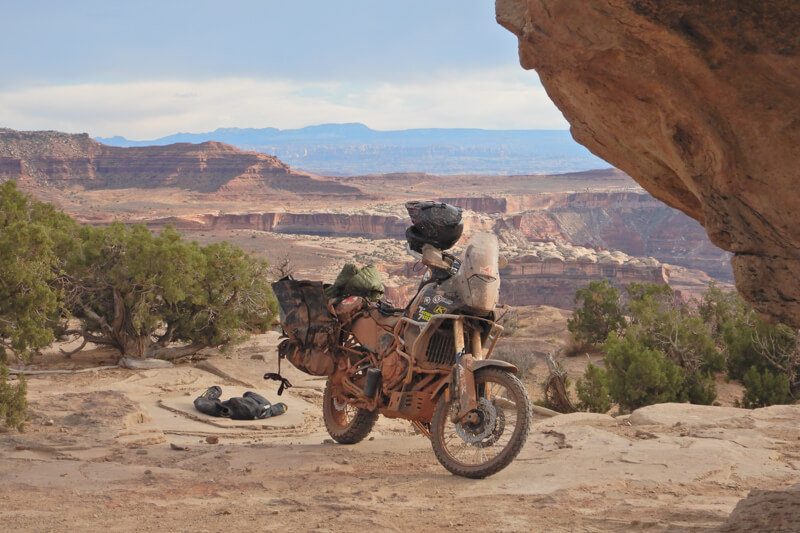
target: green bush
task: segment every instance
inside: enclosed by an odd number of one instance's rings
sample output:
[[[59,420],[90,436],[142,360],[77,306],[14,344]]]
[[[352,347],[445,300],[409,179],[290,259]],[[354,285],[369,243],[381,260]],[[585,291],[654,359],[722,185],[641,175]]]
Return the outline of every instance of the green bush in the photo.
[[[575,306],[572,317],[568,321],[568,329],[573,335],[577,341],[596,346],[604,342],[609,335],[618,333],[624,330],[626,325],[623,309],[620,303],[619,291],[606,280],[601,281],[592,281],[588,286],[577,291],[574,300]]]
[[[25,421],[28,417],[27,412],[26,389],[26,382],[24,376],[19,376],[18,384],[14,387],[8,382],[9,374],[8,369],[4,366],[0,365],[0,426],[3,425],[21,430]]]
[[[226,242],[201,247],[195,242],[187,242],[169,225],[156,236],[144,225],[126,226],[116,222],[106,227],[83,227],[80,232],[80,249],[69,264],[65,283],[70,311],[81,321],[84,338],[94,343],[112,346],[124,355],[137,358],[155,357],[169,359],[195,353],[204,347],[220,347],[243,338],[243,332],[262,332],[268,330],[277,314],[277,304],[269,284],[270,278],[266,262],[246,255],[241,249]],[[170,346],[179,341],[184,346]]]
[[[769,370],[784,373],[791,380],[800,370],[800,354],[798,354],[798,331],[781,324],[771,324],[764,321],[754,311],[749,311],[747,314],[727,320],[723,326],[723,337],[727,352],[727,365],[729,376],[734,379],[742,380],[751,367],[755,367],[760,371]]]
[[[775,373],[767,369],[761,370],[754,366],[745,372],[742,382],[745,387],[745,391],[742,403],[743,407],[748,408],[756,408],[779,404],[790,404],[794,402],[789,390],[789,380],[785,374]]]
[[[70,234],[78,227],[68,216],[57,212],[52,205],[42,203],[18,191],[13,180],[0,184],[0,364],[4,361],[6,350],[21,358],[27,357],[34,351],[53,342],[61,317],[61,295],[57,288],[57,278],[63,266],[62,256],[67,252],[71,242]]]
[[[648,405],[659,403],[684,401],[688,399],[685,392],[683,371],[680,367],[668,359],[660,352],[647,346],[638,336],[636,331],[629,330],[625,337],[620,338],[610,335],[603,347],[606,354],[605,364],[608,375],[608,386],[610,395],[619,405],[622,410],[629,411]]]
[[[693,404],[704,405],[712,405],[717,397],[717,389],[711,375],[704,372],[699,372],[691,373],[684,369],[684,381],[685,395],[689,402]]]
[[[713,377],[716,372],[727,371],[729,377],[740,381],[747,387],[743,404],[753,406],[791,402],[800,389],[800,332],[784,325],[766,323],[735,293],[724,292],[712,284],[699,302],[682,303],[667,285],[632,283],[626,287],[624,309],[615,290],[608,282],[595,282],[576,293],[576,307],[569,325],[575,339],[597,343],[600,333],[609,332],[604,347],[607,354],[606,369],[609,392],[622,409],[634,409],[640,406],[667,401],[688,401],[698,404],[713,404],[717,393]],[[627,320],[618,321],[624,310]]]
[[[578,406],[580,410],[599,413],[606,413],[610,408],[612,401],[609,392],[607,373],[604,368],[596,366],[590,362],[587,366],[582,378],[579,378],[576,383],[576,390],[579,401]]]
[[[698,303],[697,308],[697,314],[708,327],[716,343],[724,348],[723,330],[726,323],[731,321],[740,322],[748,312],[748,305],[735,291],[725,292],[712,282]]]
[[[25,396],[26,384],[22,376],[15,387],[8,382],[8,371],[5,364],[9,352],[20,359],[28,359],[39,349],[50,344],[63,328],[62,294],[58,289],[58,280],[64,265],[63,258],[71,248],[77,225],[70,217],[56,211],[52,205],[40,202],[19,191],[12,180],[0,184],[0,424],[20,428],[27,417]]]

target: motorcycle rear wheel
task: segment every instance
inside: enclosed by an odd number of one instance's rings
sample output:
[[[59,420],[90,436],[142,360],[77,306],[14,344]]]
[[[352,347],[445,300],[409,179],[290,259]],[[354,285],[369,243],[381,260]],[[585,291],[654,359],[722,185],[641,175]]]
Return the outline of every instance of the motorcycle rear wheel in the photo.
[[[379,415],[377,411],[354,407],[346,404],[339,408],[334,400],[333,387],[329,379],[326,385],[323,397],[323,417],[328,434],[337,442],[343,444],[356,444],[368,436],[375,424]]]
[[[489,367],[480,369],[474,374],[479,402],[479,422],[475,424],[455,424],[450,418],[458,409],[458,400],[451,395],[449,403],[442,394],[434,411],[431,426],[431,439],[434,452],[439,462],[453,474],[470,478],[484,478],[501,470],[510,464],[519,453],[526,441],[532,420],[532,410],[528,394],[520,380],[514,374],[502,369]]]

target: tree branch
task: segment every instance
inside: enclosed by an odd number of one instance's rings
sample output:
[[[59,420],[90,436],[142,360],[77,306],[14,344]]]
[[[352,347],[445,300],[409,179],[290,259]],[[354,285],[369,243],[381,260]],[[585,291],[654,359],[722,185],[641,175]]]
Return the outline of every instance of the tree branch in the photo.
[[[193,343],[187,346],[168,348],[163,348],[161,347],[152,349],[148,355],[154,358],[170,361],[195,354],[202,349],[209,347],[209,345],[204,343]]]
[[[65,351],[63,348],[59,348],[59,349],[63,355],[68,358],[82,350],[86,345],[88,342],[88,340],[84,335],[82,344],[77,348],[73,350],[69,351]]]

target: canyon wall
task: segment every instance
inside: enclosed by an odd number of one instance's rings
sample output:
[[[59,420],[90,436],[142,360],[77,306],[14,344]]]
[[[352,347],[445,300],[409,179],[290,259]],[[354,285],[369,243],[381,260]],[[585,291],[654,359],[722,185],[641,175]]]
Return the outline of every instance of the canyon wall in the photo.
[[[27,187],[106,189],[171,187],[204,193],[214,193],[223,200],[285,192],[300,194],[361,196],[361,191],[356,188],[325,180],[294,170],[274,156],[257,152],[246,152],[229,145],[211,141],[196,145],[185,143],[160,146],[121,148],[103,145],[89,138],[88,134],[69,134],[57,132],[22,132],[0,128],[0,180],[12,179]]]
[[[734,253],[733,268],[739,292],[761,312],[796,327],[800,325],[800,230],[794,218],[800,203],[799,170],[800,118],[800,3],[795,0],[774,0],[769,2],[717,1],[595,0],[587,3],[559,0],[496,0],[497,22],[519,37],[519,59],[524,68],[536,70],[548,94],[570,123],[573,137],[597,155],[629,174],[655,197],[702,223],[714,244]]]
[[[398,217],[355,213],[306,213],[269,212],[265,213],[225,214],[216,215],[210,214],[176,217],[168,217],[147,221],[148,227],[159,228],[171,223],[177,230],[252,230],[296,234],[367,237],[374,238],[393,238],[404,239],[405,231],[410,221]]]
[[[466,209],[493,214],[493,230],[509,243],[513,243],[515,234],[531,242],[556,241],[602,249],[619,250],[633,256],[655,257],[659,261],[704,271],[716,279],[733,281],[729,254],[711,243],[701,225],[683,213],[664,204],[643,191],[604,192],[546,193],[508,197],[486,197],[446,198],[442,200]]]
[[[567,309],[573,309],[575,293],[579,289],[585,287],[593,280],[607,280],[620,289],[632,282],[664,284],[669,282],[663,266],[657,263],[644,264],[591,263],[578,260],[563,260],[555,258],[543,260],[534,256],[524,256],[509,262],[508,266],[501,271],[501,302],[512,306],[523,305],[546,305]]]
[[[710,243],[702,226],[682,213],[667,206],[642,191],[629,192],[549,193],[503,197],[441,198],[449,203],[471,210],[464,214],[465,235],[475,231],[491,231],[497,233],[506,249],[529,243],[554,241],[599,249],[618,250],[632,256],[653,257],[662,262],[703,271],[721,281],[732,281],[730,255]],[[160,227],[171,222],[177,229],[198,230],[227,230],[232,229],[266,231],[284,233],[403,239],[410,220],[398,216],[361,213],[326,213],[267,212],[263,213],[204,215],[165,218],[148,221],[149,226]],[[510,199],[518,205],[528,206],[529,210],[515,214],[508,214]],[[503,215],[493,212],[502,207]]]
[[[576,291],[597,280],[607,280],[621,290],[632,282],[664,284],[669,282],[668,274],[663,265],[651,258],[644,260],[628,256],[620,252],[597,252],[580,247],[542,243],[515,257],[511,257],[506,267],[501,270],[500,303],[514,306],[535,305],[546,305],[572,310]],[[386,278],[386,298],[398,306],[404,306],[416,293],[424,269],[418,262],[407,262],[397,265],[377,265]]]
[[[576,192],[549,192],[499,197],[495,196],[443,197],[439,200],[465,209],[485,213],[517,213],[529,210],[582,209],[602,208],[607,209],[641,209],[662,208],[663,204],[648,194],[643,194],[640,189],[632,191],[598,191]]]

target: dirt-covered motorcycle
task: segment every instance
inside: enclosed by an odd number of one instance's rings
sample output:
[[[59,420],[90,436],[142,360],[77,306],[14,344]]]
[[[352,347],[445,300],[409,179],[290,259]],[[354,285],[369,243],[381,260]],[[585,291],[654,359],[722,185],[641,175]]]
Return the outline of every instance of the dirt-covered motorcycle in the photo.
[[[405,309],[397,309],[357,296],[327,300],[322,283],[284,278],[273,285],[281,310],[281,323],[288,338],[279,345],[279,354],[307,373],[328,376],[323,399],[323,414],[327,430],[338,443],[353,444],[367,437],[379,416],[409,419],[419,431],[430,438],[437,459],[450,473],[478,479],[494,474],[511,463],[525,444],[532,418],[530,400],[513,364],[490,358],[503,328],[498,321],[507,308],[497,305],[499,292],[498,239],[491,233],[477,233],[471,236],[461,259],[444,252],[455,244],[462,232],[461,209],[435,202],[407,202],[413,224],[406,233],[410,248],[427,268],[417,294]]]

